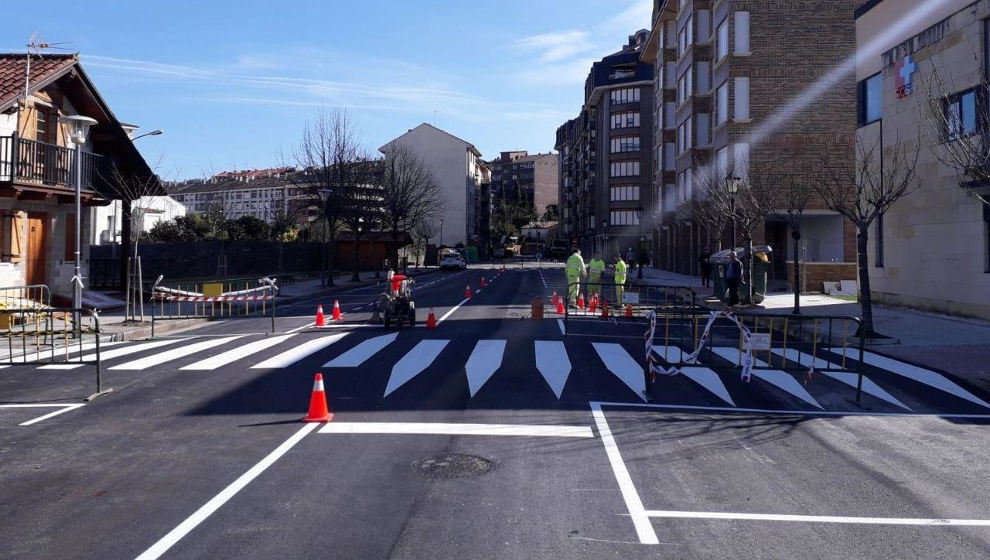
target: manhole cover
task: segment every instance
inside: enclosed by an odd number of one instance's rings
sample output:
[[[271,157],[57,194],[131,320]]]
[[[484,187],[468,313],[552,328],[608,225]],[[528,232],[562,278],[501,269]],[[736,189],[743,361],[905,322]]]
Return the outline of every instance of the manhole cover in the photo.
[[[490,471],[493,466],[492,462],[481,457],[463,454],[442,454],[413,461],[411,466],[414,470],[427,477],[437,479],[468,478],[482,475]]]

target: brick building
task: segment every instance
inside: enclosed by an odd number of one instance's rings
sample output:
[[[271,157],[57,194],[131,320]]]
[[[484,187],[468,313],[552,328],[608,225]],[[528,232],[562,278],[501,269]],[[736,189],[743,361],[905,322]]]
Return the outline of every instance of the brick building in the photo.
[[[767,123],[783,115],[788,104],[811,90],[813,85],[855,53],[855,26],[852,2],[775,2],[732,0],[655,0],[652,31],[640,57],[655,68],[655,130],[651,144],[655,156],[654,183],[659,193],[654,211],[655,266],[668,270],[697,275],[699,254],[731,243],[729,227],[720,239],[713,239],[693,214],[690,201],[705,196],[700,184],[704,175],[721,179],[730,175],[744,179],[763,171],[768,161],[784,158],[807,173],[801,181],[814,181],[813,172],[820,164],[818,146],[841,139],[849,140],[847,159],[851,167],[854,158],[852,142],[856,120],[856,88],[851,76],[823,89],[813,100],[768,129]],[[802,217],[801,259],[807,264],[806,289],[821,290],[821,280],[855,279],[855,229],[836,213],[814,198]],[[786,280],[793,241],[781,216],[770,216],[753,237],[758,242],[766,241],[774,248],[771,278]]]
[[[553,154],[530,154],[526,151],[501,152],[499,158],[489,162],[491,169],[491,183],[490,187],[492,196],[515,200],[523,199],[533,206],[539,218],[543,215],[548,205],[558,205],[558,157]]]
[[[598,252],[609,256],[632,249],[637,253],[649,253],[649,243],[645,241],[651,227],[640,218],[649,219],[654,197],[651,186],[653,111],[653,67],[639,60],[648,35],[645,29],[631,36],[623,48],[593,64],[585,83],[585,102],[579,116],[558,128],[556,144],[560,165],[560,232],[587,254]]]

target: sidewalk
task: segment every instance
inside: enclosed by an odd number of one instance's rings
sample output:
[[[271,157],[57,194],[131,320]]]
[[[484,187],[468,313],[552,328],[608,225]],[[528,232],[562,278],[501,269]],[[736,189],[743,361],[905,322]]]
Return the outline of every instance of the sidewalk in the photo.
[[[990,391],[990,322],[949,316],[873,304],[874,328],[878,333],[897,339],[897,343],[872,346],[868,346],[869,351],[885,355],[921,366],[943,371],[968,380],[983,389]],[[859,303],[817,294],[802,294],[801,309],[806,315],[861,316],[861,307]],[[712,288],[702,288],[699,277],[649,269],[644,269],[644,281],[695,287],[699,295],[699,304],[705,305],[704,298],[712,294]],[[794,293],[770,293],[761,306],[766,312],[789,313],[793,308]],[[630,271],[630,279],[635,279],[634,272]]]

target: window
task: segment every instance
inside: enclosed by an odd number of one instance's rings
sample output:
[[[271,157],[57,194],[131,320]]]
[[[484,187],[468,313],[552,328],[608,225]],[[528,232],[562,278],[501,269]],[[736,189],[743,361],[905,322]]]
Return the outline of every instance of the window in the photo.
[[[717,88],[716,97],[717,97],[716,110],[716,125],[719,125],[727,121],[728,115],[728,92],[727,81]]]
[[[701,113],[697,115],[697,130],[697,146],[706,146],[711,143],[709,134],[710,130],[710,121],[709,114],[705,113]]]
[[[610,190],[610,201],[640,201],[640,186],[629,186],[613,186]]]
[[[749,94],[750,86],[750,82],[748,77],[735,77],[734,114],[734,118],[739,119],[750,119],[750,114]]]
[[[610,177],[617,177],[640,176],[640,161],[624,161],[622,162],[612,162],[610,166]]]
[[[748,176],[750,156],[750,143],[734,143],[733,163],[734,165],[733,174],[745,180]]]
[[[950,97],[946,105],[946,120],[948,127],[947,135],[949,140],[955,140],[963,136],[971,135],[977,131],[976,102],[976,95],[975,90],[970,90]]]
[[[624,113],[618,113],[611,115],[611,128],[614,129],[636,127],[640,127],[640,114],[637,112],[626,112]]]
[[[750,13],[746,11],[735,12],[735,38],[734,52],[739,53],[746,53],[750,52]]]
[[[857,86],[858,92],[858,105],[857,109],[859,126],[864,126],[882,119],[882,95],[883,77],[881,73],[878,73],[860,82]]]
[[[637,135],[633,137],[620,137],[611,139],[611,153],[636,152],[640,151],[640,139]]]
[[[698,31],[698,42],[706,42],[710,37],[710,10],[698,10],[697,13],[698,18],[698,23],[697,27]]]
[[[614,210],[610,212],[610,224],[615,226],[634,225],[639,225],[639,219],[636,211]]]
[[[729,54],[729,35],[728,20],[727,18],[719,24],[717,31],[717,51],[716,61],[720,60]]]
[[[613,90],[610,95],[611,104],[636,103],[640,102],[641,98],[641,92],[640,88],[622,88],[624,89]]]
[[[665,151],[664,158],[664,169],[669,171],[670,170],[674,170],[674,166],[675,152],[676,147],[674,143],[670,142],[671,143],[666,143],[664,147]]]
[[[696,92],[703,93],[708,91],[711,89],[710,68],[710,62],[699,62],[697,68],[697,85]]]
[[[727,148],[723,147],[717,151],[716,156],[716,170],[719,177],[723,177],[727,173],[728,169],[728,157]]]
[[[664,126],[665,129],[673,129],[675,125],[675,120],[676,104],[673,102],[667,102],[664,107],[665,111]]]

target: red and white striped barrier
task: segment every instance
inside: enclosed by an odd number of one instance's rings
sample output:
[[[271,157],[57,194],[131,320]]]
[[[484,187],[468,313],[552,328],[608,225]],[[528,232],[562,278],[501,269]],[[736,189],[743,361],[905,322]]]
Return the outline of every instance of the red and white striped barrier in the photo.
[[[218,302],[241,301],[255,301],[268,300],[272,299],[272,295],[265,295],[247,296],[243,295],[239,296],[221,295],[223,296],[167,296],[163,299],[167,301],[184,302]]]

